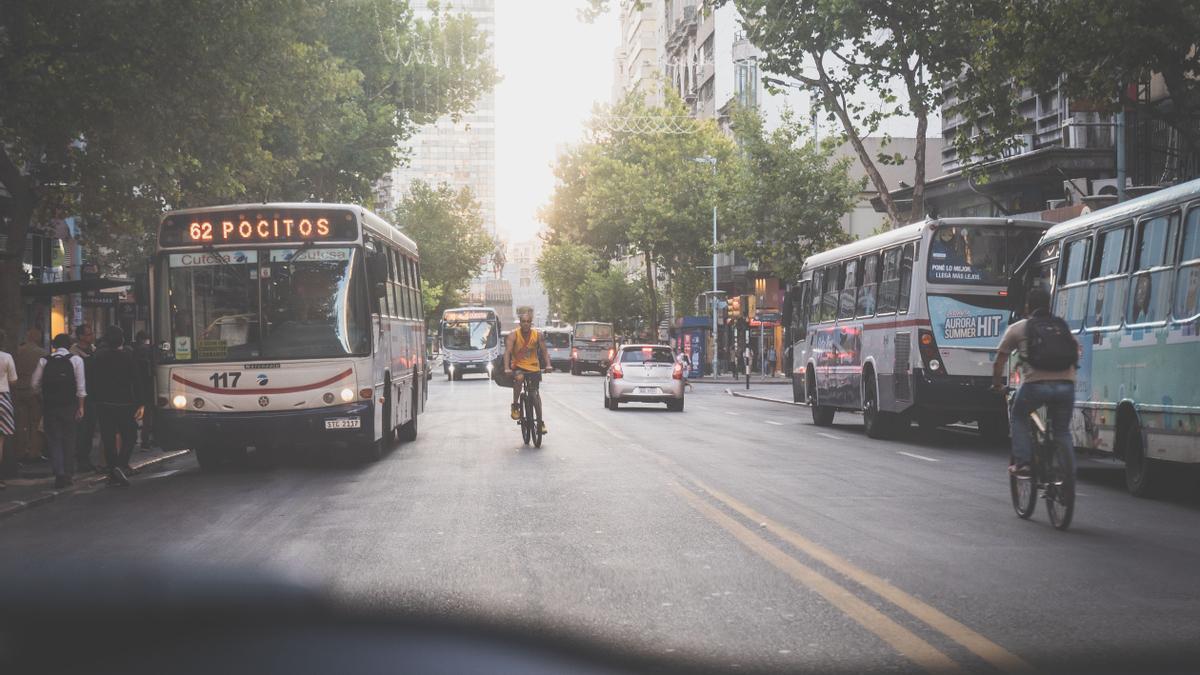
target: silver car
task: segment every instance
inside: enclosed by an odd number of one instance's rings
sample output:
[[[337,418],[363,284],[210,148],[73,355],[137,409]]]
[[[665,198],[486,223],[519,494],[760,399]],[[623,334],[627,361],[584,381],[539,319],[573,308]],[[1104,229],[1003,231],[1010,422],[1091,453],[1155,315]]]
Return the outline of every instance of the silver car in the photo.
[[[604,406],[610,410],[617,410],[621,402],[666,403],[670,411],[682,411],[684,407],[684,383],[682,366],[676,363],[674,351],[669,346],[644,344],[629,344],[619,348],[605,375],[604,388]]]

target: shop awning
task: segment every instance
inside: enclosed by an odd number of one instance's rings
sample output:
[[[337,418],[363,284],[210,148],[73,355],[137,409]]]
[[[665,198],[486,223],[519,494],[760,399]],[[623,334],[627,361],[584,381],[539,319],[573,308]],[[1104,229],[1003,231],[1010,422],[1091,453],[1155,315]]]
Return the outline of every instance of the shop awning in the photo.
[[[21,290],[22,297],[36,297],[45,298],[134,285],[134,279],[107,277],[99,277],[79,280],[22,285]]]

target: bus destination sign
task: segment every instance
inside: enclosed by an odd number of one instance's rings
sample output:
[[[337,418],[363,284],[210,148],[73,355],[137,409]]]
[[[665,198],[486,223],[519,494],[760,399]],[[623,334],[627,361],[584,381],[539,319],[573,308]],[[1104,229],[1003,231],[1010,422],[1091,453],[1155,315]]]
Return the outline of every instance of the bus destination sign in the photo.
[[[489,319],[493,316],[490,312],[483,310],[460,310],[458,311],[446,311],[443,316],[443,321],[448,323],[457,322],[484,321]]]
[[[211,211],[172,215],[163,219],[158,243],[163,247],[286,242],[291,243],[338,241],[356,241],[358,234],[357,222],[354,213],[344,210],[318,209],[291,209],[287,210],[247,210]]]

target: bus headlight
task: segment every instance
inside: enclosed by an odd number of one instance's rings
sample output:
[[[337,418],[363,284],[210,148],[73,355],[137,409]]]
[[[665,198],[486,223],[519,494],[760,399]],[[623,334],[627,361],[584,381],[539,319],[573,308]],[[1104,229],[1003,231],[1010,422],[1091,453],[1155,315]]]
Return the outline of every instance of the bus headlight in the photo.
[[[354,392],[348,388],[344,388],[340,393],[341,398],[344,402],[349,403],[353,401],[355,397]]]
[[[183,395],[177,395],[173,397],[172,403],[174,408],[178,409],[184,409],[187,404],[187,398]]]
[[[940,360],[934,359],[929,362],[929,368],[933,371],[937,371],[941,368]]]

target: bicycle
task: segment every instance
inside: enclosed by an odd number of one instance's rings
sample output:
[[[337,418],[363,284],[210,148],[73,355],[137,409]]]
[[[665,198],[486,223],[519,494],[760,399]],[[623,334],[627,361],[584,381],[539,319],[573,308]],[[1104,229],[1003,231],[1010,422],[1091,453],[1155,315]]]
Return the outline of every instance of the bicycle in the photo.
[[[520,417],[517,422],[521,429],[523,443],[527,446],[532,442],[535,448],[541,448],[543,435],[540,429],[542,420],[536,416],[536,412],[528,377],[523,377],[522,385],[518,400],[518,406],[520,413]],[[540,372],[549,372],[548,369]]]
[[[1035,512],[1039,491],[1045,499],[1047,512],[1052,525],[1061,531],[1068,528],[1072,520],[1075,500],[1075,478],[1067,448],[1054,440],[1039,412],[1035,410],[1029,413],[1032,425],[1034,453],[1029,475],[1023,476],[1010,473],[1010,490],[1014,509],[1020,518],[1029,519]],[[1012,398],[1016,390],[1006,386],[1005,391],[1011,408]]]

